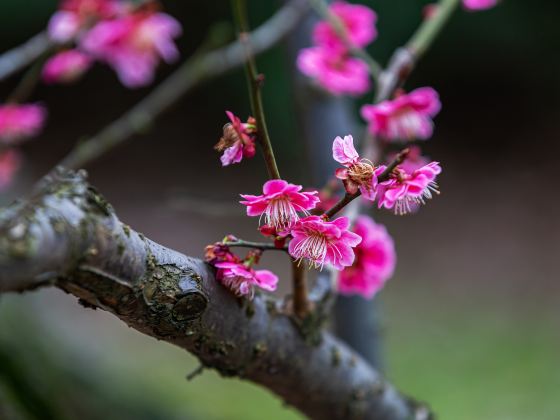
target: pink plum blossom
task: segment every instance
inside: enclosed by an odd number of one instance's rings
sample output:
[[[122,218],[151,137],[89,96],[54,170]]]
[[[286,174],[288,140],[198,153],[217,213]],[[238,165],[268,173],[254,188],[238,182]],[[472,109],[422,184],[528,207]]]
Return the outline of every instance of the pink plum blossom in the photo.
[[[472,11],[489,9],[497,5],[498,1],[499,0],[463,0],[463,6],[467,9]]]
[[[145,11],[141,11],[110,20],[101,21],[84,35],[79,44],[82,49],[97,59],[106,62],[116,71],[119,78],[124,85],[131,88],[145,86],[153,81],[156,67],[161,59],[169,63],[174,61],[180,56],[173,40],[182,33],[181,24],[168,14]]]
[[[318,216],[309,216],[298,221],[293,227],[291,231],[292,239],[289,244],[289,252],[292,257],[299,261],[308,260],[311,266],[322,269],[325,264],[331,264],[336,270],[341,270],[345,267],[352,265],[355,257],[353,247],[357,246],[361,241],[360,236],[348,230],[350,220],[346,217],[340,217],[332,221],[327,221]]]
[[[432,118],[441,110],[441,104],[437,92],[433,89],[429,87],[417,89],[407,94],[402,94],[391,100],[384,101],[374,105],[364,105],[361,109],[362,116],[368,123],[369,131],[373,134],[387,140],[401,140],[428,139],[433,134],[433,125]]]
[[[297,59],[297,65],[300,71],[306,75],[314,79],[326,90],[334,94],[360,95],[366,92],[370,89],[369,69],[366,63],[359,59],[350,57],[344,54],[337,54],[323,47],[313,47],[304,49],[300,51]]]
[[[336,1],[329,6],[330,12],[339,19],[345,29],[348,40],[354,47],[365,47],[375,39],[377,35],[375,24],[377,19],[375,12],[366,6],[350,4],[343,1]],[[316,45],[323,47],[337,53],[346,52],[347,48],[334,30],[329,22],[325,21],[321,21],[315,27],[313,33],[313,38]]]
[[[13,179],[14,175],[17,171],[21,165],[21,157],[18,151],[11,149],[9,149],[4,151],[0,152],[0,191],[4,190],[4,189],[10,185]]]
[[[333,158],[346,167],[337,169],[335,173],[337,178],[343,180],[347,193],[354,194],[359,190],[364,198],[371,201],[375,201],[377,190],[377,177],[382,171],[374,167],[372,163],[367,160],[360,158],[353,144],[353,138],[350,134],[343,139],[337,136],[333,143]]]
[[[45,64],[42,71],[42,78],[47,83],[70,83],[75,81],[83,75],[90,67],[92,63],[92,59],[87,55],[77,50],[68,50],[59,53],[49,59]]]
[[[255,144],[256,122],[254,118],[250,117],[246,123],[242,123],[241,120],[230,111],[225,111],[231,122],[225,125],[223,131],[223,135],[218,143],[214,147],[215,151],[224,152],[220,159],[223,167],[236,163],[240,163],[243,158],[252,158],[256,153]]]
[[[272,226],[279,232],[289,229],[299,220],[298,211],[309,215],[308,211],[314,208],[319,200],[317,191],[306,192],[302,192],[302,186],[291,184],[283,180],[269,180],[263,186],[263,195],[256,196],[252,195],[240,195],[246,200],[239,202],[247,207],[247,216],[264,216],[266,225]]]
[[[46,116],[46,110],[42,106],[35,104],[4,104],[0,106],[0,142],[7,144],[13,144],[26,138],[35,136],[42,130]]]
[[[252,299],[254,291],[254,287],[258,287],[265,290],[270,291],[276,290],[278,278],[275,274],[268,270],[255,270],[242,263],[234,262],[219,262],[214,265],[218,268],[217,279],[225,286],[238,296],[248,295]]]
[[[120,13],[124,13],[126,9],[125,2],[116,0],[63,0],[58,11],[54,13],[49,22],[48,27],[48,34],[52,40],[61,43],[65,43],[74,39],[81,30],[101,19],[108,19],[113,17]]]
[[[341,271],[338,281],[338,292],[346,295],[358,294],[370,300],[393,274],[396,263],[396,255],[393,240],[383,225],[377,224],[368,216],[363,215],[358,217],[352,230],[363,239],[354,249],[356,258],[353,265]]]
[[[378,187],[378,192],[379,196],[378,203],[379,208],[384,207],[388,209],[394,208],[395,214],[403,215],[412,212],[411,205],[418,204],[425,204],[425,199],[432,199],[432,193],[440,194],[435,180],[437,175],[441,172],[441,168],[438,162],[432,162],[412,172],[408,172],[399,166],[393,170],[388,180],[380,183]]]

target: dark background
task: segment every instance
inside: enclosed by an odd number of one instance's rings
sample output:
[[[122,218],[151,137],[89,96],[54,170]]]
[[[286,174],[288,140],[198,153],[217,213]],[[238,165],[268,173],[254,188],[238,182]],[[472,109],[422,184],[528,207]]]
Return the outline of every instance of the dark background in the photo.
[[[444,109],[437,117],[435,136],[425,147],[426,153],[443,164],[444,171],[439,181],[443,193],[414,216],[400,218],[384,212],[373,216],[385,224],[395,238],[399,261],[396,274],[379,297],[383,311],[383,335],[388,377],[402,390],[431,404],[442,419],[557,419],[560,413],[556,399],[560,381],[557,365],[560,348],[558,267],[560,228],[558,221],[559,92],[560,2],[552,1],[528,2],[507,0],[491,11],[472,13],[459,10],[407,83],[408,89],[431,84],[440,94]],[[190,355],[125,328],[108,314],[83,310],[73,298],[56,291],[42,291],[22,296],[10,296],[0,299],[0,398],[0,418],[24,418],[32,406],[59,417],[110,418],[225,418],[229,419],[294,418],[298,415],[259,388],[209,372],[189,383],[184,376],[198,365]],[[197,89],[166,114],[154,127],[89,166],[90,180],[113,203],[121,219],[158,242],[198,257],[205,246],[230,232],[256,240],[256,220],[245,218],[243,209],[235,203],[239,193],[256,193],[266,176],[259,158],[222,170],[213,149],[225,120],[224,108],[246,117],[249,110],[244,78],[241,69]],[[94,134],[149,92],[149,88],[131,91],[121,86],[111,70],[99,64],[80,82],[72,87],[40,87],[32,98],[48,105],[50,115],[44,135],[25,145],[26,165],[13,188],[0,198],[5,203],[22,194],[67,153],[78,139]],[[266,74],[265,105],[282,174],[293,182],[309,184],[311,177],[305,163],[314,158],[299,133],[290,76],[293,66],[280,46],[259,58],[259,69]],[[179,41],[183,58],[193,52],[211,30],[231,36],[229,2],[209,0],[202,2],[164,2],[166,10],[183,22],[184,34]],[[423,2],[414,0],[367,1],[377,11],[379,35],[370,52],[384,64],[394,48],[403,44],[418,25]],[[57,2],[41,0],[2,0],[0,7],[0,52],[19,44],[44,27]],[[272,14],[274,3],[250,0],[253,26]],[[268,257],[263,262],[281,275],[286,274],[285,260]],[[19,78],[15,76],[0,86],[0,98],[6,97]],[[163,65],[158,76],[163,79],[173,68]],[[327,148],[333,139],[324,139]]]

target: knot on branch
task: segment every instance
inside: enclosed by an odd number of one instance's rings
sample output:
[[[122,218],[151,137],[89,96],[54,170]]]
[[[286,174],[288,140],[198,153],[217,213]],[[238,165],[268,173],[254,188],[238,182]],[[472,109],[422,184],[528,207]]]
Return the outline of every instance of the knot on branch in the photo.
[[[140,285],[142,296],[145,303],[149,308],[150,315],[149,320],[157,334],[163,336],[187,330],[187,322],[197,319],[204,313],[210,301],[202,288],[202,278],[192,270],[171,264],[159,264],[154,256],[150,254],[147,259],[147,272],[144,280]]]

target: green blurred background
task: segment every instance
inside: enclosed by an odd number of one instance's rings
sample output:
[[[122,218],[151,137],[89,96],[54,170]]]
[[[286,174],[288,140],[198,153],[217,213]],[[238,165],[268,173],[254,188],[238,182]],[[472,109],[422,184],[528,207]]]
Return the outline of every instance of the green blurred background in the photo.
[[[442,194],[413,217],[399,218],[386,213],[374,215],[395,237],[399,260],[396,275],[378,297],[384,312],[382,321],[387,377],[405,392],[430,404],[441,419],[559,419],[560,347],[558,264],[560,249],[559,196],[557,192],[560,125],[559,87],[560,1],[527,2],[506,0],[488,12],[470,13],[459,10],[407,84],[408,89],[431,84],[440,92],[444,108],[436,120],[436,134],[426,147],[427,154],[443,163]],[[210,370],[188,382],[185,376],[198,367],[196,360],[185,352],[132,331],[107,313],[82,309],[73,297],[51,289],[23,295],[3,296],[0,300],[0,419],[52,418],[73,419],[298,419],[298,414],[266,391],[242,381],[220,378]],[[238,192],[256,192],[266,175],[259,159],[221,170],[212,149],[224,122],[224,108],[244,116],[250,111],[241,70],[201,87],[179,103],[153,128],[89,167],[90,179],[115,206],[122,219],[155,240],[192,255],[201,256],[204,245],[222,237],[233,225],[240,236],[257,239],[254,220],[247,220],[235,202]],[[99,66],[73,87],[41,87],[32,99],[46,102],[51,115],[44,135],[24,146],[26,165],[13,188],[0,199],[5,203],[28,190],[32,183],[64,156],[76,140],[96,132],[146,94],[150,89],[129,91],[119,85],[110,69]],[[265,103],[280,166],[294,182],[309,183],[305,163],[313,157],[298,132],[289,75],[293,67],[281,46],[259,58],[260,70],[266,74]],[[192,53],[211,31],[230,37],[229,1],[180,2],[167,0],[164,7],[184,24],[184,34],[180,41],[183,57]],[[394,48],[404,43],[419,23],[423,0],[379,0],[367,2],[378,12],[379,37],[370,50],[383,63]],[[43,28],[57,3],[49,0],[1,0],[0,5],[0,52],[20,43]],[[251,0],[252,24],[257,24],[273,13],[276,3]],[[267,256],[263,263],[285,276],[285,261]],[[220,206],[209,215],[200,210],[200,197],[215,200]],[[5,97],[17,81],[17,76],[0,86],[0,98]],[[158,73],[161,79],[173,69],[163,66]]]

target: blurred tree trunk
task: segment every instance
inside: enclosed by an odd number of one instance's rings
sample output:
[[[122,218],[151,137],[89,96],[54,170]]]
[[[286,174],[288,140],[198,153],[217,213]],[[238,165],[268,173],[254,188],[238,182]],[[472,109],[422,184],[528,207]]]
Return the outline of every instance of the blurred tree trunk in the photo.
[[[310,83],[308,79],[298,72],[295,66],[291,66],[294,70],[292,80],[300,131],[305,142],[314,184],[320,188],[334,175],[337,164],[332,157],[332,142],[335,137],[351,134],[358,138],[363,131],[357,122],[352,100],[344,97],[336,97],[321,91]],[[359,297],[351,297],[339,296],[335,305],[335,333],[377,368],[381,365],[380,344],[375,306],[372,302]],[[299,50],[310,46],[312,29],[317,20],[316,15],[310,15],[287,37],[287,54],[289,63],[295,63]],[[318,275],[329,276],[330,272],[326,270]]]

